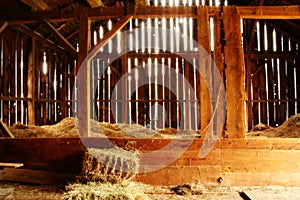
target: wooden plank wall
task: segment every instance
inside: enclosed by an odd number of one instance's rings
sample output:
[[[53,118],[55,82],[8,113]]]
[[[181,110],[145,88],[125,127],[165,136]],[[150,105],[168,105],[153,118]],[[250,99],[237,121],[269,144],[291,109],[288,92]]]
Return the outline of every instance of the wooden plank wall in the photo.
[[[32,124],[39,125],[56,123],[67,116],[66,100],[67,82],[65,81],[66,71],[69,61],[68,57],[55,52],[40,42],[10,28],[6,28],[0,35],[1,45],[0,52],[1,58],[0,67],[1,71],[0,78],[1,89],[0,106],[1,119],[10,126],[15,123],[19,122],[25,124]],[[45,75],[42,69],[44,52],[46,53],[47,61],[47,72]]]
[[[279,138],[275,139],[254,138],[250,139],[228,139],[220,140],[206,157],[201,159],[198,157],[200,147],[203,143],[203,139],[194,139],[188,149],[175,161],[169,165],[152,172],[138,174],[136,181],[154,185],[166,185],[197,184],[205,186],[268,186],[272,185],[287,186],[300,186],[300,165],[297,158],[300,156],[300,144],[299,139],[287,139]],[[49,172],[78,175],[81,169],[83,156],[85,149],[81,140],[95,148],[100,147],[105,148],[107,141],[100,138],[50,138],[6,139],[2,138],[0,141],[0,149],[2,153],[0,156],[0,162],[15,162],[25,164],[20,169],[21,173],[26,169],[42,171],[37,177],[42,177]],[[171,139],[140,139],[118,138],[109,138],[118,146],[123,147],[127,144],[131,144],[133,148],[139,149],[140,154],[157,151],[163,151],[162,147],[170,143]],[[158,167],[159,162],[154,162],[149,164],[140,166],[144,169],[152,169]],[[0,180],[6,180],[10,178],[15,181],[12,177],[8,177],[0,173]],[[20,176],[18,169],[14,174]],[[169,155],[170,151],[165,154],[161,152],[161,155]],[[48,183],[45,178],[42,183]],[[30,176],[26,181],[31,181]],[[54,178],[48,177],[50,181]],[[178,154],[175,150],[174,155]],[[158,159],[165,159],[161,157]]]
[[[64,55],[56,53],[44,47],[44,45],[10,29],[6,28],[1,34],[1,73],[0,80],[3,86],[0,90],[1,94],[0,111],[1,117],[7,124],[11,125],[17,121],[34,124],[52,124],[67,116],[73,115],[77,108],[72,105],[72,97],[73,87],[76,83],[76,72],[75,68],[78,63]],[[280,125],[288,117],[298,112],[300,88],[299,67],[300,57],[292,55],[300,54],[297,42],[276,30],[276,42],[273,38],[274,27],[269,21],[261,20],[249,20],[250,24],[244,20],[244,41],[252,42],[251,51],[246,53],[246,68],[247,72],[246,87],[248,96],[247,109],[248,130],[260,122],[273,126]],[[181,20],[193,20],[193,40],[201,40],[197,33],[200,33],[208,37],[215,36],[215,46],[210,50],[217,62],[222,74],[227,70],[227,88],[231,93],[227,96],[230,103],[234,105],[235,97],[236,91],[231,91],[230,80],[232,85],[236,85],[230,75],[229,65],[235,70],[235,66],[244,67],[241,59],[234,64],[229,51],[224,57],[222,50],[225,44],[220,44],[220,40],[230,41],[230,35],[235,30],[235,35],[239,32],[238,27],[234,28],[225,27],[227,34],[220,34],[225,29],[218,27],[226,20],[220,18],[219,13],[210,13],[209,18],[204,12],[206,6],[199,6],[198,17],[202,15],[209,19],[213,16],[215,28],[213,31],[204,29],[204,22],[206,27],[211,26],[211,21],[205,20],[201,24],[194,12],[194,18],[187,17]],[[95,113],[100,121],[115,122],[113,118],[109,104],[111,92],[121,75],[126,72],[126,59],[131,58],[133,63],[135,58],[139,59],[139,65],[150,57],[140,52],[131,54],[124,59],[115,61],[110,68],[115,69],[110,78],[110,88],[108,88],[108,77],[97,77],[98,81],[94,88],[105,88],[105,91],[99,91],[95,99],[100,103],[97,107]],[[208,96],[201,93],[201,77],[196,74],[196,86],[194,86],[194,76],[190,65],[186,64],[183,70],[183,63],[179,56],[158,54],[156,58],[161,65],[163,57],[166,65],[168,57],[172,59],[171,66],[175,70],[177,64],[181,73],[184,69],[191,73],[185,73],[185,77],[197,91],[197,102],[193,106],[199,108],[204,124],[209,120],[208,116],[204,117],[205,109],[201,111],[201,98],[203,108],[207,103],[204,99]],[[138,115],[134,112],[128,112],[128,107],[125,106],[122,112],[125,117],[117,122],[128,121],[128,115],[138,118],[138,122],[144,125],[149,124],[149,108],[155,102],[146,101],[149,96],[150,88],[142,88],[137,99],[131,99],[133,103],[138,102],[132,110],[139,110]],[[239,118],[234,115],[229,118],[230,110],[227,118],[229,125],[228,130],[233,137],[243,137],[244,128],[243,121],[243,105],[242,76],[238,80],[241,84],[239,90],[238,108]],[[165,99],[166,111],[172,119],[166,122],[165,126],[177,127],[178,118],[176,104],[176,95],[170,95],[166,89],[164,93],[160,87],[158,97],[164,96],[171,99]],[[100,27],[104,28],[104,33],[108,31],[107,20],[103,20],[96,27],[93,20],[93,28],[90,35],[96,34],[97,40],[101,39],[99,32]],[[41,73],[40,68],[45,51],[47,56],[48,72],[46,76]],[[143,19],[132,19],[133,28],[140,27],[143,22],[146,26],[147,20]],[[239,119],[239,125],[230,130],[231,122],[237,123],[235,119]],[[125,91],[122,100],[125,105],[129,104]],[[53,86],[55,79],[59,88],[55,93]],[[189,49],[184,52],[194,57],[193,50]],[[31,59],[35,66],[31,69],[27,65]],[[33,88],[28,89],[26,82],[32,81]],[[34,54],[30,54],[34,42],[36,50]],[[23,87],[16,82],[22,76]],[[181,39],[179,45],[181,52],[184,45]],[[233,44],[227,43],[228,49],[235,48]],[[100,71],[101,67],[95,65],[95,72]],[[203,129],[200,123],[193,128]],[[183,32],[182,22],[179,22],[181,32]],[[155,20],[152,15],[151,23],[155,24]],[[34,115],[30,113],[33,107],[35,111]],[[173,17],[173,27],[177,22]],[[167,18],[167,22],[169,29],[171,24]],[[275,53],[273,49],[275,43],[277,47]],[[237,11],[234,15],[238,21]],[[55,68],[58,74],[54,77]],[[242,68],[239,68],[240,72],[244,73]],[[284,59],[283,55],[290,55]],[[114,52],[109,56],[115,56]],[[21,70],[21,62],[24,66]],[[120,65],[124,65],[121,71]],[[155,90],[151,87],[151,93]],[[152,49],[151,54],[155,53]],[[34,79],[30,78],[34,75]]]
[[[300,75],[298,53],[299,55],[298,41],[293,40],[277,30],[274,26],[272,21],[264,20],[245,20],[244,25],[245,41],[249,43],[252,42],[251,46],[247,46],[245,54],[246,54],[248,58],[246,62],[247,76],[247,83],[248,99],[247,103],[248,111],[248,129],[259,123],[263,123],[272,126],[279,126],[289,117],[299,112],[299,94],[300,83],[299,79]]]

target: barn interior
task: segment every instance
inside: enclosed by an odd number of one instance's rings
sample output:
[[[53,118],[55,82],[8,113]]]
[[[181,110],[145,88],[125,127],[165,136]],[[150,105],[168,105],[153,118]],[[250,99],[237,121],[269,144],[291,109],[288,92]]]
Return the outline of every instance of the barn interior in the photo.
[[[48,185],[65,184],[76,179],[86,168],[88,158],[91,163],[98,162],[88,156],[92,149],[116,149],[121,151],[111,156],[130,153],[124,165],[127,171],[122,178],[153,186],[200,185],[204,187],[239,187],[266,186],[300,187],[300,165],[298,161],[300,154],[300,55],[300,2],[296,0],[146,0],[142,1],[84,0],[11,0],[0,2],[0,137],[0,182],[8,181]],[[107,159],[108,153],[101,151]]]

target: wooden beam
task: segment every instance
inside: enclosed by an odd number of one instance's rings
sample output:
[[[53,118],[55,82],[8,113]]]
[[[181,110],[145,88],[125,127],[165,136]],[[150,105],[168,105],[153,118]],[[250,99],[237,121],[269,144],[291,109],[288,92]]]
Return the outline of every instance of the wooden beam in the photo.
[[[101,48],[105,46],[109,40],[113,38],[117,33],[119,31],[131,20],[133,16],[131,15],[130,15],[122,17],[115,25],[114,23],[112,30],[108,31],[101,40],[98,41],[96,45],[92,48],[91,52],[96,50],[96,52]]]
[[[27,5],[32,8],[32,10],[36,11],[39,10],[44,10],[48,9],[48,5],[42,0],[21,0],[21,2]]]
[[[140,7],[136,7],[135,12],[134,18],[163,18],[161,17],[168,18],[188,17],[196,18],[197,16],[197,7],[193,6],[189,6],[183,7],[185,6],[171,7],[167,7],[169,6],[164,7],[160,6],[156,7],[144,6],[138,6]]]
[[[73,44],[70,44],[68,40],[61,35],[59,31],[57,31],[53,25],[49,22],[45,20],[44,19],[42,23],[46,28],[54,37],[58,39],[59,43],[71,54],[74,56],[78,55],[77,54],[76,49],[71,45]]]
[[[90,19],[112,19],[119,18],[126,14],[125,7],[97,7],[95,8],[80,8],[73,10],[50,10],[27,12],[20,12],[0,13],[0,19],[3,21],[7,21],[12,24],[19,24],[32,23],[40,21],[45,19],[52,22],[62,22],[74,20],[78,19],[84,9],[86,13],[87,12]],[[239,6],[237,7],[242,18],[257,19],[300,19],[300,6]],[[184,17],[188,17],[197,18],[197,6],[184,6],[172,7],[166,6],[164,7],[160,6],[156,7],[146,6],[135,6],[135,13],[133,18],[151,18],[162,17],[169,18]],[[221,8],[217,7],[208,7],[208,12],[210,16],[219,12]]]
[[[300,58],[300,55],[295,53],[287,52],[271,52],[265,51],[262,51],[258,52],[251,52],[250,55],[251,59],[271,59],[275,58],[286,59],[299,58]]]
[[[103,6],[103,4],[101,0],[87,0],[87,1],[91,8],[93,8]]]
[[[199,53],[192,52],[176,53],[176,54],[168,52],[160,52],[159,54],[155,53],[137,53],[135,51],[129,52],[126,55],[130,58],[138,58],[143,60],[147,60],[149,58],[153,59],[158,58],[156,59],[169,58],[173,59],[180,58],[187,58],[191,59],[196,58],[194,59],[199,58]],[[115,58],[120,55],[117,53],[103,53],[99,56],[100,55],[96,55],[96,59],[104,60]]]
[[[237,7],[239,13],[241,17],[241,18],[246,19],[281,19],[279,20],[286,19],[300,19],[300,8],[299,4],[294,6],[241,6]]]
[[[91,20],[96,19],[113,19],[122,17],[125,13],[125,8],[121,7],[107,7],[87,8],[81,7],[74,10],[46,10],[42,11],[22,12],[12,12],[6,13],[0,12],[0,19],[3,21],[7,21],[11,24],[16,24],[37,23],[42,20],[46,20],[52,22],[64,22],[76,20],[80,17],[82,13],[86,12]]]
[[[240,18],[237,7],[224,7],[224,27],[226,44],[224,48],[225,60],[226,87],[227,105],[226,131],[225,136],[229,138],[236,138],[245,137],[246,130],[245,123],[245,112],[244,105],[245,101],[246,93],[244,86],[245,82],[245,67],[243,50],[242,45],[242,36],[240,30]]]
[[[300,30],[300,25],[299,24],[294,22],[295,21],[290,20],[286,20],[285,22],[294,27]]]
[[[0,34],[6,29],[9,24],[7,23],[9,22],[5,22],[1,25],[0,30]]]
[[[31,37],[36,39],[46,45],[50,47],[51,49],[59,51],[59,52],[64,54],[65,53],[61,47],[48,40],[46,40],[39,34],[31,30],[27,27],[24,25],[13,25],[12,27],[17,30],[18,30]]]

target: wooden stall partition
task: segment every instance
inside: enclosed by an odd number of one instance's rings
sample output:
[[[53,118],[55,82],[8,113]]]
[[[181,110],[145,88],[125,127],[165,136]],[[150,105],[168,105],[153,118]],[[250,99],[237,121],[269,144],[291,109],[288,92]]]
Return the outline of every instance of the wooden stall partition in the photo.
[[[194,139],[189,147],[173,162],[166,166],[161,166],[159,160],[165,157],[157,157],[155,162],[144,163],[139,167],[150,172],[144,173],[139,173],[135,179],[137,181],[152,185],[166,185],[197,184],[203,186],[300,186],[300,164],[296,158],[300,156],[300,144],[299,139],[293,138],[248,138],[250,139],[238,138],[232,139],[228,138],[219,141],[205,158],[199,158],[199,149],[203,143],[203,139]],[[76,176],[80,174],[85,148],[81,141],[96,148],[100,146],[103,148],[108,144],[106,139],[100,138],[32,138],[16,139],[2,138],[0,141],[0,149],[2,153],[0,156],[0,162],[23,163],[22,167],[13,171],[1,171],[0,176],[0,180],[6,180],[20,181],[17,177],[21,177],[22,181],[29,182],[36,181],[40,178],[43,178],[43,184],[49,184],[53,183],[53,179],[52,175],[68,175],[68,179],[57,179],[65,182],[72,180]],[[123,147],[131,143],[132,148],[139,149],[140,156],[147,153],[160,151],[161,155],[177,155],[178,151],[168,152],[164,152],[163,148],[173,140],[159,138],[153,139],[109,138],[116,146]],[[22,173],[35,174],[35,177],[25,176],[21,176]],[[189,142],[187,138],[184,142]]]

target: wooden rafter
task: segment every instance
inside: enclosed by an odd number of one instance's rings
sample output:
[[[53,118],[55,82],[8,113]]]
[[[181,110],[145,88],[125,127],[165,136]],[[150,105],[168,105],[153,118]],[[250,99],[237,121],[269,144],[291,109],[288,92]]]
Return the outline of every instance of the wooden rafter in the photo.
[[[91,8],[92,7],[93,8],[103,6],[103,4],[101,0],[87,0],[87,1]]]
[[[0,34],[6,29],[9,24],[7,23],[9,22],[3,22],[5,23],[1,24],[0,29]]]
[[[48,5],[42,0],[21,0],[21,2],[27,5],[32,8],[32,10],[36,11],[39,10],[46,10],[48,9]]]
[[[47,28],[48,31],[51,32],[51,33],[54,37],[58,39],[58,40],[65,49],[69,51],[72,55],[76,55],[77,54],[76,50],[69,42],[65,37],[61,35],[59,31],[55,29],[51,23],[45,20],[44,20],[42,24],[43,24],[45,28]]]
[[[266,24],[272,27],[276,30],[280,32],[284,35],[292,40],[297,42],[300,43],[300,39],[297,37],[296,37],[290,33],[287,32],[273,23],[269,21],[265,22],[268,23]]]
[[[300,58],[300,56],[298,54],[289,52],[277,52],[262,51],[258,52],[254,52],[250,53],[251,58],[254,59],[273,59],[277,58],[284,59],[289,59],[296,58],[296,57]]]
[[[71,38],[80,32],[79,31],[78,29],[76,30],[66,37],[66,39],[70,39]]]
[[[52,42],[48,40],[46,40],[39,34],[31,30],[27,27],[24,25],[13,25],[15,26],[11,26],[14,28],[19,31],[20,31],[29,36],[38,40],[39,41],[40,41],[48,46],[54,50],[58,50],[59,52],[63,53],[62,48],[60,46],[56,45]]]
[[[285,22],[294,27],[300,30],[300,25],[290,20],[285,20]]]
[[[88,13],[89,18],[92,19],[112,19],[119,18],[123,16],[124,16],[125,11],[123,7],[100,7],[96,8],[78,8],[74,10],[46,10],[42,11],[24,12],[16,12],[4,13],[0,12],[0,19],[3,21],[7,21],[11,24],[18,24],[35,23],[40,21],[41,20],[47,20],[53,22],[64,22],[76,20],[79,18],[82,13]]]
[[[293,5],[293,3],[292,3],[288,0],[282,0],[280,1],[287,5]]]
[[[253,24],[253,26],[251,32],[250,38],[249,47],[253,47],[250,45],[253,45],[254,37],[255,36],[256,24],[258,20],[256,19]],[[258,6],[263,6],[264,2],[264,0],[260,0]]]
[[[97,19],[115,19],[124,16],[126,12],[124,7],[99,7],[95,8],[80,8],[73,10],[50,10],[30,12],[22,12],[0,13],[0,18],[3,21],[7,21],[10,23],[18,24],[33,23],[45,19],[52,22],[63,22],[75,20],[84,12],[88,13],[88,17],[92,20]],[[255,19],[300,19],[300,4],[295,6],[237,6],[238,10],[242,18]],[[159,7],[145,6],[136,6],[135,11],[133,18],[151,18],[162,17],[169,18],[184,17],[188,17],[197,18],[197,9],[195,6],[187,7],[182,6],[174,7],[165,7],[157,6]],[[220,8],[216,7],[209,7],[208,10],[210,16],[220,11]]]
[[[91,53],[94,49],[98,49],[104,47],[107,42],[116,35],[118,31],[122,29],[130,20],[133,16],[131,15],[130,15],[122,17],[113,27],[112,30],[108,31],[104,36],[103,39],[102,39],[97,42],[97,46],[96,44],[91,51]]]

